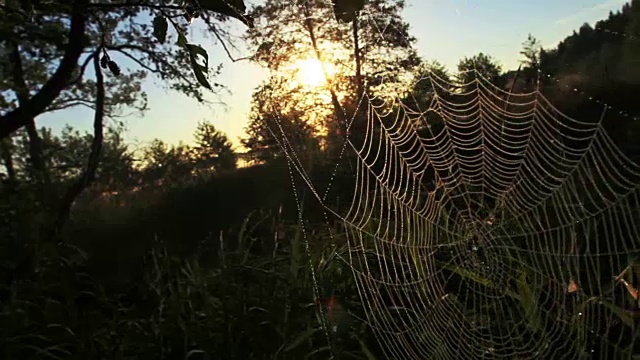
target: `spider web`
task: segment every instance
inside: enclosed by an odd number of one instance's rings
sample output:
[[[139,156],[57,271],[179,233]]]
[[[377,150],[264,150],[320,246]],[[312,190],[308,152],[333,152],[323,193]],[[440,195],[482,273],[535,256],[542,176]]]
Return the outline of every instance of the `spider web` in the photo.
[[[359,144],[348,138],[347,147],[355,157],[353,197],[348,213],[341,214],[330,208],[297,161],[297,155],[290,151],[290,160],[328,212],[342,220],[348,239],[348,257],[367,318],[390,359],[457,358],[614,358],[628,356],[633,350],[637,290],[622,277],[640,251],[638,224],[640,220],[640,168],[617,148],[602,126],[608,107],[589,122],[567,117],[538,91],[517,94],[505,92],[474,71],[476,79],[466,84],[452,84],[432,73],[427,76],[433,87],[430,107],[420,113],[399,102],[395,113],[383,113],[369,105],[366,134]],[[282,146],[288,148],[285,136]]]
[[[607,107],[596,121],[580,121],[564,115],[538,91],[525,94],[508,94],[476,73],[474,82],[457,86],[429,73],[434,90],[430,108],[419,114],[404,106],[394,120],[371,109],[364,143],[355,150],[358,155],[354,196],[351,207],[343,220],[349,236],[350,262],[369,321],[392,359],[451,358],[539,358],[550,359],[583,357],[614,358],[630,354],[634,327],[629,300],[637,300],[637,293],[617,285],[621,279],[616,277],[639,251],[639,167],[620,152],[601,126]],[[424,119],[442,119],[442,126],[438,131]]]
[[[538,358],[542,359],[587,358],[629,358],[634,352],[634,342],[639,343],[637,325],[638,292],[630,275],[640,251],[640,167],[619,150],[601,124],[617,120],[607,104],[587,119],[575,119],[563,113],[538,89],[524,93],[506,92],[472,69],[473,80],[464,84],[452,83],[431,72],[419,80],[431,83],[428,109],[417,109],[397,101],[390,112],[374,105],[374,99],[367,99],[366,132],[357,138],[347,136],[341,156],[354,160],[351,204],[345,213],[329,204],[327,197],[333,183],[323,192],[310,179],[279,123],[274,130],[293,167],[329,215],[342,221],[349,251],[343,259],[352,270],[366,316],[364,320],[373,330],[389,359],[417,359]],[[354,126],[355,118],[346,127]]]

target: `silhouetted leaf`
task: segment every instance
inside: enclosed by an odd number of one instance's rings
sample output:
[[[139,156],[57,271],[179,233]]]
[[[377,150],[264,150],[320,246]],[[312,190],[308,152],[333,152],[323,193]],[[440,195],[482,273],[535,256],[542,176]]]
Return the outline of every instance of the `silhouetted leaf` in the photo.
[[[156,39],[161,43],[165,43],[166,39],[167,31],[168,27],[168,23],[165,17],[161,15],[158,15],[154,18],[153,23],[153,34]]]
[[[270,41],[266,41],[268,42],[264,42],[259,46],[254,55],[254,59],[258,61],[262,61],[267,62],[269,61],[271,49],[273,48],[274,43]]]
[[[121,71],[117,63],[112,60],[111,60],[107,62],[107,65],[109,69],[115,76],[119,76],[121,73]]]
[[[185,36],[182,31],[178,31],[178,36],[177,45],[185,47],[188,45],[188,42]]]
[[[187,44],[186,47],[188,49],[190,56],[191,64],[195,74],[196,78],[201,85],[211,90],[212,90],[212,87],[208,81],[205,74],[209,73],[208,72],[208,55],[205,49],[197,45],[191,44]],[[198,56],[202,56],[204,63],[202,64],[198,63]]]
[[[241,21],[246,25],[251,28],[254,26],[253,19],[249,15],[245,14],[246,6],[243,0],[200,0],[199,3],[203,9],[234,18],[235,18]]]
[[[353,21],[356,17],[357,12],[361,11],[365,4],[365,0],[334,0],[333,2],[334,12],[336,19],[340,21],[348,23]]]
[[[183,31],[178,27],[177,27],[175,23],[173,23],[173,24],[178,36],[177,42],[176,43],[178,46],[187,47],[188,43],[188,41]]]
[[[206,51],[201,47],[197,45],[193,44],[189,44],[186,37],[181,29],[177,27],[174,22],[174,27],[177,32],[178,36],[177,45],[185,47],[189,53],[190,58],[190,62],[195,74],[196,78],[200,84],[208,89],[212,90],[212,86],[207,79],[205,74],[209,73],[208,72],[208,55]],[[204,61],[202,65],[198,62],[198,55],[202,56]]]

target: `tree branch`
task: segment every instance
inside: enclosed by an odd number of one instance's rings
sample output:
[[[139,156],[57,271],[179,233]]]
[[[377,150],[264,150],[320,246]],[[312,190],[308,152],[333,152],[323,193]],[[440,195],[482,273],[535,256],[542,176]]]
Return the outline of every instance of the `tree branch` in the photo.
[[[80,70],[77,77],[69,81],[68,85],[66,86],[71,86],[79,84],[83,77],[85,72],[86,68],[92,59],[95,55],[92,51],[92,54],[88,56],[87,57],[84,61],[80,67]]]
[[[66,86],[78,63],[79,58],[84,50],[86,14],[86,6],[89,0],[76,0],[73,5],[71,24],[69,34],[69,42],[64,55],[56,71],[49,80],[38,92],[23,105],[12,111],[0,117],[0,139],[6,137],[17,130],[25,126],[29,120],[35,118],[45,110],[55,99]]]
[[[104,136],[103,129],[103,123],[105,107],[105,93],[104,78],[100,64],[99,54],[102,50],[102,46],[96,50],[93,61],[96,78],[96,96],[94,122],[94,134],[90,153],[86,169],[79,179],[68,189],[61,202],[57,220],[52,233],[52,239],[60,233],[69,217],[71,208],[77,198],[95,179],[101,155]]]
[[[124,55],[136,63],[142,68],[148,71],[153,74],[162,74],[162,71],[158,69],[154,69],[151,67],[143,63],[142,61],[126,51],[125,52],[124,46],[107,46],[105,47],[109,50],[113,50],[123,54]]]
[[[155,52],[138,45],[123,45],[114,45],[106,46],[106,49],[111,50],[119,51],[120,52],[134,61],[143,68],[155,74],[163,75],[163,71],[156,66],[155,70],[148,66],[144,64],[138,59],[134,55],[122,50],[131,50],[138,51],[151,57],[153,61],[163,65],[175,72],[177,76],[187,82],[194,82],[191,78],[186,76],[183,71],[175,66],[170,62],[165,59],[162,54]]]
[[[137,2],[126,2],[122,3],[95,3],[89,4],[89,7],[101,8],[110,10],[125,7],[144,7],[156,10],[179,10],[184,11],[186,7],[175,5],[156,5],[147,3]]]
[[[75,107],[80,106],[84,106],[90,109],[95,110],[94,104],[86,100],[78,98],[76,99],[70,99],[67,101],[65,101],[47,108],[46,113],[50,113]]]
[[[4,11],[8,13],[12,13],[17,14],[23,17],[24,18],[28,18],[28,14],[26,14],[23,10],[19,9],[16,9],[9,6],[8,5],[0,4],[0,10]]]
[[[222,46],[228,57],[232,62],[236,62],[244,60],[249,60],[253,58],[253,56],[242,57],[237,59],[234,58],[231,54],[229,49],[221,35],[218,33],[214,27],[210,27],[211,30],[219,41]]]

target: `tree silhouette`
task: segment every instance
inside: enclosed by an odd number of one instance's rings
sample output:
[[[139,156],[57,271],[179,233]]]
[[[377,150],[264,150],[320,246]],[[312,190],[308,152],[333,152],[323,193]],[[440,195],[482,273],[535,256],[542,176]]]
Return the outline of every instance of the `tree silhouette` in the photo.
[[[85,71],[93,56],[102,56],[92,50],[103,46],[107,57],[102,64],[115,75],[133,76],[151,73],[161,78],[166,86],[204,102],[202,85],[207,67],[201,67],[195,59],[206,55],[206,51],[196,45],[187,43],[188,24],[173,19],[186,12],[191,17],[199,16],[209,29],[219,37],[221,30],[215,22],[224,16],[245,17],[229,11],[229,6],[222,6],[225,2],[221,0],[206,1],[202,8],[194,8],[194,3],[171,0],[160,5],[153,1],[141,1],[120,3],[107,1],[102,3],[85,0],[61,1],[38,1],[24,2],[16,0],[8,0],[0,8],[0,15],[3,20],[0,30],[3,41],[0,52],[12,59],[1,67],[5,73],[9,68],[16,74],[20,69],[18,58],[25,63],[21,72],[33,78],[33,87],[23,76],[24,86],[15,77],[10,85],[0,83],[0,91],[4,93],[0,105],[8,103],[5,91],[12,88],[20,92],[23,98],[17,106],[10,106],[0,118],[0,139],[24,126],[48,109],[65,106],[65,91],[86,84]],[[110,59],[108,53],[131,62],[138,67],[138,72],[123,74],[115,60]],[[178,34],[178,42],[168,42],[166,19],[170,19]],[[75,99],[85,104],[91,101],[73,94],[68,100],[73,104]],[[140,15],[150,11],[156,20],[142,21]],[[234,8],[244,9],[243,0],[234,1]],[[195,78],[184,69],[193,68],[196,74]],[[42,67],[42,63],[46,64],[57,63],[57,67]],[[24,66],[36,66],[37,72]],[[149,31],[152,26],[155,31]]]
[[[374,95],[380,106],[391,106],[395,97],[406,90],[406,79],[421,61],[414,49],[415,38],[409,34],[409,26],[402,17],[405,1],[391,0],[375,0],[367,1],[360,12],[362,18],[345,23],[341,20],[352,20],[339,15],[336,22],[333,4],[325,1],[313,0],[297,3],[280,0],[268,0],[250,12],[259,26],[260,31],[249,29],[247,37],[250,45],[257,50],[255,60],[276,74],[264,84],[270,86],[273,93],[278,94],[274,99],[281,113],[287,113],[293,108],[307,107],[306,103],[313,102],[315,106],[309,112],[303,113],[304,121],[321,128],[327,133],[328,148],[340,148],[345,135],[348,121],[353,124],[351,134],[360,134],[364,122],[364,113],[368,103],[362,94]],[[328,85],[312,89],[296,88],[291,85],[295,79],[290,70],[299,59],[318,58],[325,64],[334,68],[334,74],[329,77]],[[360,8],[353,2],[354,9]],[[335,2],[337,7],[343,6]]]
[[[502,71],[501,65],[492,57],[481,52],[478,54],[471,57],[465,57],[458,63],[457,68],[458,73],[457,78],[458,82],[462,84],[467,84],[473,82],[477,77],[478,74],[492,82],[497,83]],[[469,91],[475,88],[473,84],[465,90]]]
[[[42,139],[44,160],[50,172],[52,182],[55,187],[62,188],[81,175],[86,167],[86,154],[90,153],[93,135],[88,133],[82,133],[67,126],[58,137],[48,129],[42,129],[39,134]],[[134,156],[122,138],[122,130],[114,128],[107,131],[104,138],[103,147],[100,157],[100,164],[97,169],[96,182],[103,188],[112,189],[133,185],[134,163]],[[37,183],[32,163],[29,159],[29,139],[25,132],[21,131],[15,143],[14,160],[17,175],[20,181],[27,183]]]
[[[523,49],[519,52],[524,57],[519,62],[527,68],[538,69],[540,65],[540,52],[542,49],[540,42],[531,34],[529,34],[525,42],[523,42]]]
[[[150,185],[157,185],[169,187],[181,184],[192,177],[194,167],[190,149],[186,144],[180,143],[174,146],[170,146],[161,140],[155,139],[143,150],[144,162],[142,172],[142,178],[145,184]]]
[[[435,61],[425,62],[416,69],[413,76],[414,81],[403,101],[403,103],[409,106],[412,110],[420,112],[427,110],[429,107],[433,98],[434,92],[434,87],[432,81],[431,76],[450,82],[451,78],[445,66],[439,62],[434,60]]]
[[[235,169],[237,160],[231,144],[225,134],[219,131],[209,122],[200,122],[196,128],[195,137],[194,159],[196,168],[199,172],[212,173],[222,171]]]
[[[275,106],[278,94],[273,93],[268,85],[263,85],[253,95],[251,116],[245,130],[246,136],[241,141],[243,146],[247,148],[252,159],[258,162],[271,161],[285,156],[282,146],[288,151],[292,151],[301,156],[313,154],[319,149],[319,128],[314,126],[306,114],[306,106],[287,108]]]
[[[140,85],[142,79],[149,75],[154,75],[161,79],[166,87],[180,92],[201,102],[205,101],[204,88],[214,89],[218,84],[211,85],[206,75],[210,73],[207,52],[199,46],[188,42],[189,23],[178,19],[182,15],[189,20],[196,17],[201,18],[213,36],[223,42],[223,35],[217,21],[229,15],[251,25],[250,19],[244,15],[244,2],[240,0],[231,3],[221,0],[214,0],[199,2],[171,0],[159,5],[156,1],[116,2],[94,2],[87,0],[57,1],[27,1],[9,0],[0,5],[0,16],[3,20],[0,30],[0,54],[5,55],[0,62],[0,137],[3,141],[2,154],[5,167],[12,168],[12,140],[8,136],[25,126],[29,140],[29,159],[38,184],[39,200],[45,209],[59,208],[58,224],[62,224],[75,199],[95,178],[102,151],[104,118],[117,114],[115,110],[120,106],[146,108],[146,96]],[[52,189],[50,171],[47,167],[43,151],[43,143],[36,128],[35,119],[45,112],[66,109],[75,106],[86,106],[95,109],[93,138],[84,171],[63,195]],[[122,70],[122,63],[130,64],[133,70]],[[168,33],[168,22],[172,24],[176,34]]]
[[[531,34],[528,34],[527,39],[522,43],[523,48],[520,52],[523,58],[520,60],[520,64],[524,67],[521,72],[522,77],[525,83],[525,87],[529,90],[533,89],[533,85],[538,77],[538,71],[540,71],[541,54],[542,48],[539,41]]]
[[[632,0],[628,15],[629,20],[625,30],[626,38],[623,45],[623,51],[622,67],[628,81],[639,82],[640,80],[640,44],[638,44],[638,38],[640,35],[640,1],[636,0]]]

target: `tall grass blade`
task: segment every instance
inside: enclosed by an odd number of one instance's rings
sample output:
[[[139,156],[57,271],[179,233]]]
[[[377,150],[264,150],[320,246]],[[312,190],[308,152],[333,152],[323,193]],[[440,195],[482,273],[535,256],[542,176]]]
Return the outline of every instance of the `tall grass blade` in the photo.
[[[311,328],[301,333],[294,339],[290,343],[284,350],[285,352],[289,352],[297,347],[302,343],[312,338],[320,329],[316,328]]]
[[[320,353],[325,352],[330,352],[332,347],[327,345],[319,348],[311,352],[305,356],[305,359],[309,359],[313,356]]]
[[[523,309],[525,316],[528,321],[528,325],[534,332],[543,332],[542,323],[538,309],[537,303],[534,292],[532,291],[527,282],[527,276],[524,272],[518,277],[517,284],[520,303]]]
[[[361,347],[362,351],[366,357],[367,360],[377,360],[376,358],[366,345],[364,341],[359,337],[357,337],[357,340]]]

